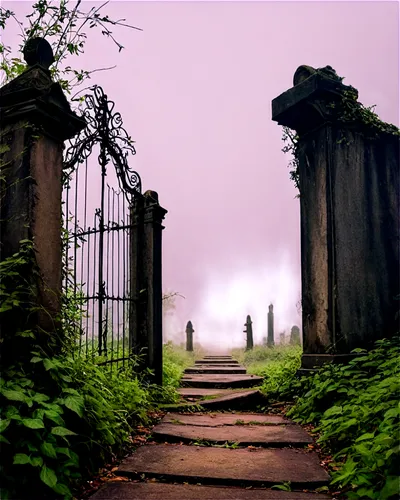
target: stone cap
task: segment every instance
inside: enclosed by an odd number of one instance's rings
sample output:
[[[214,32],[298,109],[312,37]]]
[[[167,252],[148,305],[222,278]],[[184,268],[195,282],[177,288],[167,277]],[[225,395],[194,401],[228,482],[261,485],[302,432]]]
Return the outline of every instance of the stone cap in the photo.
[[[60,84],[53,82],[48,68],[54,60],[51,48],[44,39],[37,38],[28,41],[24,49],[25,58],[28,63],[28,68],[21,74],[0,89],[0,114],[1,126],[3,127],[21,120],[26,121],[33,125],[40,126],[45,134],[62,141],[71,138],[82,130],[86,125],[85,120],[72,111]]]
[[[286,126],[300,133],[302,133],[317,127],[326,121],[333,117],[332,109],[329,105],[338,101],[346,90],[356,91],[354,88],[342,84],[341,80],[333,69],[329,65],[325,68],[317,69],[303,65],[296,70],[293,81],[294,86],[274,99],[272,101],[272,120],[277,122],[281,125]]]

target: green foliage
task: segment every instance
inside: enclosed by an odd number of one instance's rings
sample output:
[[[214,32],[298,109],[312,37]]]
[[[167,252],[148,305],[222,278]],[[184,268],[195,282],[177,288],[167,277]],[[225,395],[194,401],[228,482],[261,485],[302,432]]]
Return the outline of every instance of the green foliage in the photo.
[[[398,473],[400,466],[400,410],[398,398],[400,388],[399,367],[400,345],[399,338],[377,341],[374,350],[368,352],[358,349],[359,356],[347,365],[327,365],[312,377],[304,378],[300,384],[295,385],[293,392],[300,391],[300,396],[287,415],[302,423],[312,423],[317,425],[320,434],[319,443],[336,454],[335,458],[341,465],[339,470],[333,473],[331,482],[334,486],[348,489],[347,499],[362,499],[366,498],[384,500],[397,498],[400,492],[399,487]]]
[[[185,350],[185,347],[176,345],[170,341],[163,345],[163,381],[165,385],[173,387],[178,387],[184,371],[187,367],[194,365],[196,359],[200,358],[202,354],[201,348],[195,345],[193,353]]]
[[[264,380],[261,389],[270,399],[283,395],[285,390],[289,393],[295,380],[296,372],[300,368],[302,349],[300,346],[292,346],[288,345],[282,346],[278,345],[273,347],[261,346],[255,346],[253,350],[247,352],[237,349],[233,350],[232,355],[242,364],[247,367],[248,373],[264,377]]]
[[[30,363],[12,366],[2,373],[0,392],[1,421],[0,434],[2,445],[0,478],[2,486],[1,498],[16,498],[32,497],[30,491],[35,490],[39,498],[46,494],[46,487],[63,496],[71,498],[71,491],[79,480],[98,469],[103,463],[122,451],[134,424],[147,422],[147,412],[151,406],[150,396],[133,374],[129,366],[118,372],[97,365],[87,359],[58,356],[49,358],[38,352],[33,352]]]

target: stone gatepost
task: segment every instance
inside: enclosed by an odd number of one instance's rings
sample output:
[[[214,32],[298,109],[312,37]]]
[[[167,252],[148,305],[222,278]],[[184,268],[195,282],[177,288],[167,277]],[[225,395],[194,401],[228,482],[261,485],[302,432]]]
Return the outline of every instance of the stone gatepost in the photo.
[[[3,177],[0,212],[0,261],[6,259],[19,251],[21,240],[33,240],[38,273],[27,277],[37,291],[37,302],[41,310],[36,317],[30,319],[33,325],[44,332],[55,334],[59,329],[59,321],[61,306],[62,274],[62,255],[61,238],[62,216],[62,174],[64,141],[73,137],[85,127],[85,121],[73,112],[59,84],[52,81],[49,68],[54,61],[51,45],[43,38],[35,38],[28,41],[24,49],[24,56],[28,65],[26,70],[20,75],[0,89],[1,151],[1,176]],[[17,326],[2,324],[3,328],[13,331]]]
[[[307,369],[322,365],[325,361],[344,362],[350,358],[350,352],[356,348],[370,348],[376,340],[394,335],[398,330],[396,297],[400,289],[399,256],[400,234],[399,214],[400,185],[399,144],[399,129],[381,121],[357,101],[358,93],[353,87],[345,86],[332,68],[328,67],[317,70],[307,66],[300,66],[294,76],[293,87],[272,101],[272,119],[296,131],[298,136],[296,151],[300,186],[303,347],[302,368]]]
[[[267,345],[271,347],[272,346],[274,345],[274,320],[273,305],[271,304],[269,305],[268,320],[268,330]]]
[[[293,345],[301,345],[300,336],[300,330],[298,326],[294,325],[291,329],[290,340],[290,344]]]
[[[132,352],[141,356],[141,361],[140,365],[142,369],[150,368],[154,373],[152,382],[162,385],[162,241],[163,220],[167,212],[158,202],[158,194],[153,191],[147,191],[144,195],[136,198],[131,206],[131,243],[130,262],[131,302],[129,326],[129,339]]]
[[[193,351],[193,336],[194,330],[191,321],[188,321],[186,328],[186,351],[191,352]]]
[[[252,323],[250,315],[247,315],[246,322],[244,325],[247,328],[243,331],[246,333],[246,351],[251,350],[252,350],[254,345],[253,342],[253,338]]]

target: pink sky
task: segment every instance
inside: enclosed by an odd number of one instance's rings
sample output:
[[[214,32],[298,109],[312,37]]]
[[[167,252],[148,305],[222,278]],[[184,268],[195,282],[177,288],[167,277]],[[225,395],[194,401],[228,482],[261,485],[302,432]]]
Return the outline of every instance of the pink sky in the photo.
[[[168,211],[165,221],[163,260],[164,289],[180,292],[186,299],[177,298],[177,310],[169,325],[169,336],[182,332],[188,319],[193,322],[196,341],[227,344],[244,344],[243,326],[247,314],[251,314],[256,343],[266,335],[268,304],[273,301],[275,313],[275,334],[302,322],[295,305],[300,297],[300,256],[299,203],[287,169],[290,158],[282,153],[282,129],[271,118],[271,100],[292,86],[293,73],[301,63],[317,67],[331,65],[350,84],[359,89],[360,99],[365,105],[377,104],[376,111],[383,120],[399,125],[399,4],[395,2],[113,2],[103,11],[113,18],[126,18],[128,22],[142,28],[144,32],[116,29],[115,34],[125,48],[119,55],[110,42],[94,34],[78,64],[88,69],[118,64],[113,71],[97,74],[93,82],[102,85],[122,113],[125,127],[136,142],[137,154],[132,163],[141,175],[144,188],[158,191],[161,203]],[[20,18],[29,8],[30,2],[4,2],[2,7],[11,8]],[[6,40],[15,44],[15,36]]]

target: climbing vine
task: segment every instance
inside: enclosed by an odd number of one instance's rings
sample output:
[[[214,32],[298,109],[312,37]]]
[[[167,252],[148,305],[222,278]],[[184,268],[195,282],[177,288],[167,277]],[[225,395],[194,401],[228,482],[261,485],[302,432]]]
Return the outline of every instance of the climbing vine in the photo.
[[[350,85],[344,88],[339,100],[328,104],[327,106],[332,112],[331,119],[337,122],[339,129],[342,129],[342,137],[338,139],[337,143],[342,144],[349,145],[346,136],[344,127],[351,126],[356,128],[370,138],[375,138],[382,134],[388,134],[394,136],[400,136],[400,129],[394,125],[382,121],[374,110],[376,105],[367,107],[358,101],[358,91]],[[281,151],[285,153],[291,153],[292,157],[288,165],[290,177],[299,193],[299,137],[294,131],[289,128],[284,126],[282,139],[285,144]],[[342,77],[336,77],[341,82],[344,78]],[[323,74],[320,70],[316,71]]]

